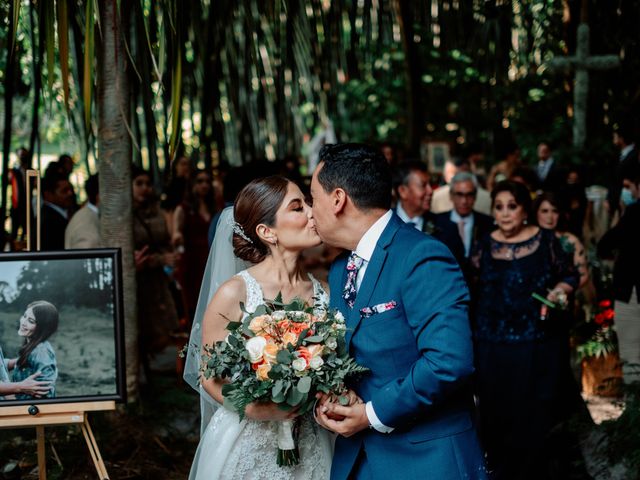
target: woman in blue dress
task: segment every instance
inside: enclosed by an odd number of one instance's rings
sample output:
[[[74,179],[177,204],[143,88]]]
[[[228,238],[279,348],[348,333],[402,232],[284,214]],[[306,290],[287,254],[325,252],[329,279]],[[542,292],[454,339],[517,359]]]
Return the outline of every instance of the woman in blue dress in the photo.
[[[11,382],[21,382],[38,373],[37,377],[39,381],[49,382],[50,388],[46,394],[37,398],[52,398],[56,396],[55,385],[58,375],[56,356],[48,338],[57,331],[59,316],[56,307],[48,302],[41,300],[29,304],[20,320],[18,335],[25,338],[24,343],[18,353],[18,357],[7,361],[7,368],[11,373]],[[18,393],[15,399],[24,400],[36,398],[33,394]]]
[[[556,478],[545,445],[549,444],[550,432],[570,416],[574,397],[568,394],[573,381],[569,368],[568,316],[558,309],[549,308],[532,294],[557,304],[567,302],[578,283],[578,275],[571,258],[565,253],[554,232],[530,224],[531,200],[529,192],[524,185],[505,181],[498,184],[492,192],[494,218],[498,228],[485,238],[474,258],[478,269],[477,298],[475,308],[474,337],[476,372],[476,388],[480,426],[480,437],[486,452],[492,480],[545,479]]]

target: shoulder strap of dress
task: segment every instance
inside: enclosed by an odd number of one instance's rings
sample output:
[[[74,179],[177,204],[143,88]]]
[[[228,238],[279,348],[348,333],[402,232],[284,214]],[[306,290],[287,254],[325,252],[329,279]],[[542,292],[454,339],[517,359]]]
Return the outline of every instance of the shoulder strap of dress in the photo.
[[[246,288],[246,296],[245,307],[249,312],[254,311],[257,307],[262,301],[262,290],[256,279],[250,274],[245,270],[243,270],[236,275],[240,276],[244,280]]]

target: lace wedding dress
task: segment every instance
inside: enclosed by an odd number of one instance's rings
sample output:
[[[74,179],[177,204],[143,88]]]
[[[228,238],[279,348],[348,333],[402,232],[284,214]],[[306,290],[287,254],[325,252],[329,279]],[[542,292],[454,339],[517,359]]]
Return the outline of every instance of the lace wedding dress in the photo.
[[[332,435],[315,423],[311,414],[301,416],[298,443],[300,455],[300,463],[293,467],[281,467],[276,464],[278,422],[244,420],[240,422],[238,414],[221,406],[213,416],[203,434],[197,450],[189,480],[324,480],[329,478],[332,455]],[[260,284],[245,270],[237,274],[245,281],[247,296],[245,305],[246,311],[253,312],[263,301],[263,294]],[[320,305],[328,305],[328,296],[318,281],[310,275],[314,289],[314,296]]]

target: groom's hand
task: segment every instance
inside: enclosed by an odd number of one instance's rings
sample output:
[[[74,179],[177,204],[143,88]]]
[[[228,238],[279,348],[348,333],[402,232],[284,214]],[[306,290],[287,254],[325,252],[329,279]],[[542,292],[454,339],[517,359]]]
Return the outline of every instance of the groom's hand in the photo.
[[[343,406],[336,403],[326,403],[318,408],[316,415],[316,419],[321,426],[345,437],[349,437],[367,428],[370,424],[366,412],[365,403],[357,403],[350,406]],[[341,420],[335,420],[330,417],[345,417]]]

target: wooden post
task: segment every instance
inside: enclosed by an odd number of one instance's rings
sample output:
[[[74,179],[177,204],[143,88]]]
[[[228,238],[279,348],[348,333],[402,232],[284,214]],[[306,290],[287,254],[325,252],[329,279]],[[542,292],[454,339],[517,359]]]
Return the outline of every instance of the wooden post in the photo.
[[[32,248],[31,239],[32,241],[31,222],[32,205],[31,194],[32,194],[30,178],[36,178],[36,241],[35,250],[40,252],[41,244],[41,179],[38,170],[27,170],[25,180],[26,202],[26,241],[27,243],[26,250],[31,252]]]
[[[37,446],[38,462],[38,468],[39,480],[46,480],[47,477],[46,472],[46,464],[45,443],[45,439],[44,426],[40,425],[36,427]]]

